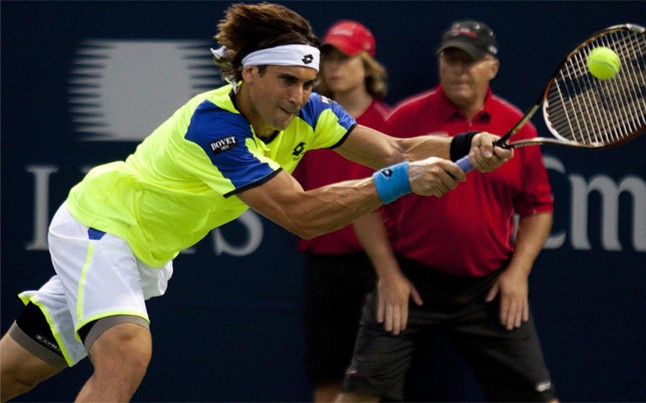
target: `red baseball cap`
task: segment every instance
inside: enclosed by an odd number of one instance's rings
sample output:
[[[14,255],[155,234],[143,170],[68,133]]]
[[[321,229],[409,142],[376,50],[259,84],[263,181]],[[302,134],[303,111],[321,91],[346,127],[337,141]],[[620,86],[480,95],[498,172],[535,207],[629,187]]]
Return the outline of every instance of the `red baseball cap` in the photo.
[[[363,51],[367,52],[371,57],[375,57],[376,46],[374,37],[369,29],[360,23],[352,20],[342,20],[331,26],[327,32],[323,42],[323,46],[330,45],[335,47],[345,54],[352,57],[358,55]]]

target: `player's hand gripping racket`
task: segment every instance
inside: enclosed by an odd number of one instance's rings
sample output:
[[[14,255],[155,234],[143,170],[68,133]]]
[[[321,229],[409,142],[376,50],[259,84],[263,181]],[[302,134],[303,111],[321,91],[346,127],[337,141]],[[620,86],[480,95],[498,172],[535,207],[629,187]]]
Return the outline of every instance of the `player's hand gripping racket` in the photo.
[[[594,149],[600,149],[618,145],[638,137],[646,130],[646,35],[644,27],[633,24],[621,24],[604,29],[589,37],[566,56],[555,70],[544,91],[535,103],[512,129],[494,144],[504,148],[513,148],[533,145],[552,144]],[[620,71],[612,78],[601,80],[593,76],[589,71],[587,65],[587,58],[590,52],[597,47],[608,47],[618,55],[621,63]],[[509,143],[506,142],[528,122],[541,105],[545,122],[549,130],[555,138],[532,138]],[[456,162],[466,173],[474,168],[466,156]]]

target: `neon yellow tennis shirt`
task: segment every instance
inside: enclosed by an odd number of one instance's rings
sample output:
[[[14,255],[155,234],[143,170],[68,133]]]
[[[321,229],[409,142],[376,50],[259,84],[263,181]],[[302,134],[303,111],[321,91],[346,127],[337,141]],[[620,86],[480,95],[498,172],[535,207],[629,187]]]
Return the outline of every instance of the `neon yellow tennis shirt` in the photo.
[[[67,201],[71,214],[86,226],[116,235],[126,240],[140,260],[153,267],[160,267],[173,258],[182,250],[195,244],[211,230],[239,217],[248,208],[235,193],[263,183],[272,178],[282,169],[291,173],[307,150],[334,147],[342,143],[356,123],[338,104],[315,93],[287,128],[264,141],[255,135],[248,121],[237,111],[231,85],[198,95],[178,110],[138,146],[135,152],[124,161],[113,162],[93,168],[81,182],[71,189]]]

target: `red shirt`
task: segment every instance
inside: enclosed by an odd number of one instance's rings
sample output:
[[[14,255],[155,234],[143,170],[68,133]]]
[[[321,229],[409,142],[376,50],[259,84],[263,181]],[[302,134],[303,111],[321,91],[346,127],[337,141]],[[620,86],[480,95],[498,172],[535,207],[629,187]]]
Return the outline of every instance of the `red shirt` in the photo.
[[[463,276],[482,276],[497,270],[513,253],[514,213],[525,216],[543,212],[551,212],[553,208],[551,189],[539,146],[515,149],[515,157],[493,172],[485,174],[475,171],[468,174],[467,180],[440,198],[408,195],[384,207],[385,219],[393,249],[401,255],[449,274]],[[393,112],[381,128],[383,132],[400,137],[410,137],[433,133],[450,136],[467,131],[486,131],[499,135],[505,134],[523,116],[520,111],[502,99],[493,95],[489,88],[483,110],[469,122],[448,99],[439,85],[437,88],[402,102]],[[536,129],[529,123],[515,135],[514,139],[536,137]]]
[[[308,151],[294,172],[296,178],[306,190],[312,189],[346,180],[364,178],[370,176],[373,170],[345,159],[334,151],[329,149]],[[299,240],[299,250],[309,253],[335,255],[340,254],[355,253],[363,250],[354,232],[352,224],[341,229],[309,240]],[[372,128],[378,128],[385,120],[391,109],[381,101],[374,100],[363,114],[356,119],[357,123]]]

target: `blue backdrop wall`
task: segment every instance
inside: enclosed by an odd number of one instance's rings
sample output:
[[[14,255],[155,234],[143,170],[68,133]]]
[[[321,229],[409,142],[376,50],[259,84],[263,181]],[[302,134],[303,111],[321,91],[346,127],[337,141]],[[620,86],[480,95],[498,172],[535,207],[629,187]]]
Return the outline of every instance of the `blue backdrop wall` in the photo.
[[[2,186],[1,329],[4,334],[21,307],[16,293],[39,286],[53,274],[46,248],[46,225],[68,191],[91,166],[126,157],[147,134],[193,94],[221,83],[208,53],[217,24],[229,2],[6,2],[2,2]],[[643,380],[646,300],[646,164],[643,159],[646,137],[625,147],[592,153],[544,147],[556,202],[555,223],[551,236],[530,278],[531,301],[548,363],[562,401],[645,401],[646,391]],[[296,238],[252,212],[215,232],[176,259],[176,272],[166,296],[149,301],[155,353],[148,373],[134,401],[306,401],[312,390],[304,375],[303,258],[295,251]],[[646,24],[646,2],[424,2],[301,1],[284,3],[309,18],[319,36],[338,18],[360,19],[374,31],[378,45],[377,55],[390,71],[391,91],[387,101],[392,104],[437,84],[435,49],[441,34],[453,20],[471,18],[488,22],[498,35],[502,67],[493,90],[522,109],[533,102],[559,59],[587,35],[612,24],[627,22]],[[434,348],[416,363],[407,388],[410,400],[478,400],[483,398],[468,370],[440,335]],[[71,401],[92,369],[85,361],[18,399],[22,401]],[[539,131],[546,131],[539,118],[534,118]]]

